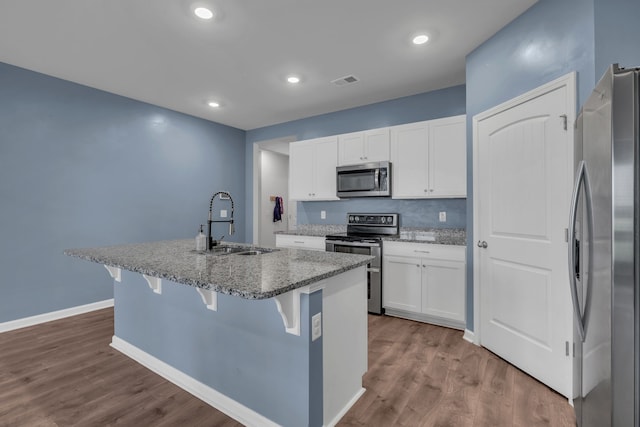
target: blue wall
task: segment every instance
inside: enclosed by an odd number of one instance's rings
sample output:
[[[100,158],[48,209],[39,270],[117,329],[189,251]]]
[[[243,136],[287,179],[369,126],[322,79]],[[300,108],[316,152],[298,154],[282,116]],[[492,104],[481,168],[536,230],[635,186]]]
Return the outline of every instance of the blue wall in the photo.
[[[247,131],[246,168],[247,172],[246,203],[248,207],[246,221],[247,226],[246,235],[249,241],[252,235],[252,219],[251,214],[253,206],[252,195],[253,156],[252,158],[253,143],[288,136],[295,136],[297,140],[301,140],[427,120],[456,115],[465,114],[465,85],[448,88],[322,115]],[[344,212],[368,211],[370,205],[363,199],[353,199],[334,206],[335,202],[298,202],[298,210],[304,214],[298,217],[299,222],[320,223],[320,209],[337,213],[328,224],[335,223],[345,224]],[[401,211],[401,201],[390,200],[386,202],[385,209],[392,212]],[[449,213],[453,219],[466,214],[465,208]],[[442,201],[428,201],[415,206],[439,205]],[[425,218],[425,226],[430,226],[431,220]],[[459,206],[454,204],[454,209]]]
[[[595,0],[595,75],[597,80],[613,62],[623,67],[629,67],[640,66],[640,49],[638,41],[638,29],[640,25],[640,0]]]
[[[468,166],[467,185],[467,286],[467,328],[473,331],[473,247],[473,160],[472,117],[479,113],[573,71],[577,71],[579,106],[593,88],[594,78],[594,46],[593,3],[582,0],[541,0],[467,56],[466,65],[467,93],[467,162]]]
[[[601,75],[610,63],[619,62],[623,65],[640,65],[640,51],[637,44],[637,37],[621,37],[634,31],[640,21],[640,3],[636,0],[589,0],[541,0],[531,8],[467,56],[466,66],[467,92],[468,169],[467,228],[467,328],[473,331],[473,204],[472,119],[474,115],[570,72],[577,71],[578,108],[586,100]]]
[[[323,424],[322,338],[311,342],[311,316],[322,311],[322,290],[309,295],[301,295],[300,315],[302,320],[300,336],[288,334],[273,299],[249,300],[218,293],[218,310],[214,312],[206,308],[195,288],[163,279],[161,295],[154,294],[140,274],[122,270],[122,283],[115,283],[115,335],[160,360],[283,426],[303,426],[318,427]]]
[[[244,171],[245,131],[217,124],[8,65],[0,63],[0,272],[0,323],[21,318],[112,298],[112,282],[102,267],[63,256],[64,248],[94,246],[190,237],[195,236],[198,224],[206,222],[209,198],[215,190],[228,189],[237,200],[236,211],[244,212]],[[244,241],[244,216],[238,218],[235,240]]]

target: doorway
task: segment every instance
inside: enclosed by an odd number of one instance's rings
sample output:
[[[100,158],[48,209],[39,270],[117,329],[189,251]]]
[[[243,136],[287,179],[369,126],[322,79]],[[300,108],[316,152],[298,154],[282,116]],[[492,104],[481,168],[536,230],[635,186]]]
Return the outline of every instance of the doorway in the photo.
[[[295,135],[281,138],[257,142],[253,146],[253,244],[261,246],[275,247],[275,232],[295,229],[297,221],[297,204],[289,200],[288,192],[289,168],[289,143],[296,140]],[[284,212],[281,221],[274,222],[275,197],[282,197]]]
[[[565,396],[570,397],[572,382],[572,359],[570,353],[573,329],[566,257],[567,250],[566,233],[573,177],[573,123],[575,119],[575,72],[474,117],[474,229],[475,255],[474,272],[475,332],[480,344]]]

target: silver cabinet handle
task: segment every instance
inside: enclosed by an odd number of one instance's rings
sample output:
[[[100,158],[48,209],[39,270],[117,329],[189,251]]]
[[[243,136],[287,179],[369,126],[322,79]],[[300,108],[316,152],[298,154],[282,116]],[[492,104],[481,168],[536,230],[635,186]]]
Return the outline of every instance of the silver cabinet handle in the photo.
[[[430,252],[431,251],[421,250],[414,250],[414,252],[419,253],[424,253],[429,254]]]
[[[478,241],[477,244],[478,247],[483,248],[487,248],[488,246],[487,242],[485,241]]]
[[[574,314],[577,321],[578,332],[582,342],[585,341],[590,309],[591,290],[593,279],[593,208],[590,183],[585,161],[583,159],[579,164],[575,183],[573,191],[570,211],[569,226],[570,237],[568,247],[568,263],[570,279],[570,288]],[[577,282],[575,272],[575,252],[576,236],[575,229],[578,206],[578,201],[583,183],[584,183],[585,205],[587,216],[588,246],[589,248],[587,258],[588,265],[586,279],[586,292],[584,309],[581,308],[577,290]]]

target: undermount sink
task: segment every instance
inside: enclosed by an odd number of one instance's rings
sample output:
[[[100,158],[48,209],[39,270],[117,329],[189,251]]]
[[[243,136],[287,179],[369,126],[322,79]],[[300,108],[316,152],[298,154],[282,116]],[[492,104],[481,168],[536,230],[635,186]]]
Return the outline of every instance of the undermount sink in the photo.
[[[270,251],[252,250],[248,251],[242,252],[237,253],[237,255],[259,255],[265,253],[272,252]]]
[[[197,252],[202,254],[209,255],[219,256],[232,254],[241,255],[258,255],[273,252],[279,249],[267,248],[259,248],[251,246],[231,246],[225,245],[223,246],[214,246],[210,251]]]
[[[208,253],[214,254],[215,255],[219,255],[230,254],[245,251],[248,249],[246,248],[241,247],[225,246],[214,246]]]

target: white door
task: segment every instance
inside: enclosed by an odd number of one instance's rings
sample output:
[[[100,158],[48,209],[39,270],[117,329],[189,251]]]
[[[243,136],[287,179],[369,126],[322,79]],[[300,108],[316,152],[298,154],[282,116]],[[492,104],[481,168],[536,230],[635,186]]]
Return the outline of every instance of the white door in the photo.
[[[573,337],[567,265],[567,244],[565,240],[571,191],[573,138],[572,125],[575,112],[572,86],[567,83],[476,121],[476,202],[477,227],[475,231],[476,255],[479,270],[480,310],[480,341],[482,345],[567,397],[571,394],[572,358],[566,354]],[[569,115],[568,130],[564,119]]]

